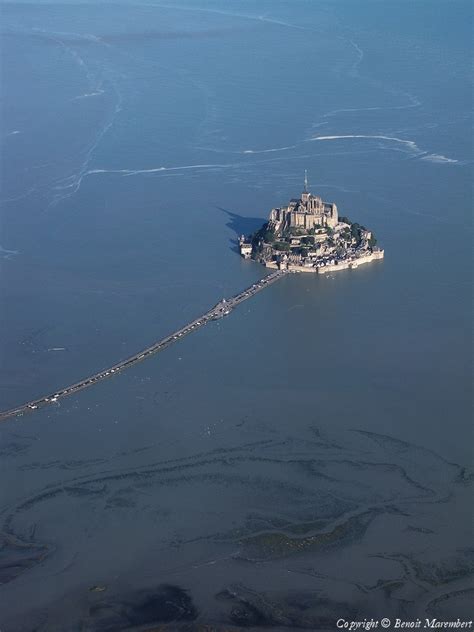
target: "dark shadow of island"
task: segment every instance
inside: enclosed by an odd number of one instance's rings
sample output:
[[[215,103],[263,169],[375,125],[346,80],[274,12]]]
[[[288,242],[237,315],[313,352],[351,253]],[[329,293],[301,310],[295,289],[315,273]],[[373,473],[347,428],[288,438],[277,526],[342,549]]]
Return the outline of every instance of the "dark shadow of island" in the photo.
[[[262,226],[266,221],[266,219],[261,217],[247,217],[239,215],[227,209],[220,207],[215,207],[220,211],[226,214],[228,219],[226,226],[230,228],[235,234],[235,238],[230,238],[231,249],[240,255],[238,240],[242,235],[249,236],[262,227]]]

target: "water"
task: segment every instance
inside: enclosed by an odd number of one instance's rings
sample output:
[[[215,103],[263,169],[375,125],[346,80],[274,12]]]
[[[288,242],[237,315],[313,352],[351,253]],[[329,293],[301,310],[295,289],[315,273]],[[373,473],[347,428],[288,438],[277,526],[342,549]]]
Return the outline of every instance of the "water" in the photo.
[[[159,338],[262,276],[263,268],[236,255],[235,237],[259,227],[271,207],[299,194],[306,167],[312,191],[337,204],[340,212],[373,229],[386,252],[385,261],[327,277],[289,276],[239,307],[236,311],[114,379],[1,427],[2,483],[1,629],[9,630],[117,630],[145,624],[202,625],[287,629],[334,629],[337,618],[468,617],[472,597],[471,406],[471,167],[468,3],[387,3],[301,3],[216,3],[2,4],[2,215],[0,250],[2,311],[0,400],[2,409],[37,397],[107,366]]]

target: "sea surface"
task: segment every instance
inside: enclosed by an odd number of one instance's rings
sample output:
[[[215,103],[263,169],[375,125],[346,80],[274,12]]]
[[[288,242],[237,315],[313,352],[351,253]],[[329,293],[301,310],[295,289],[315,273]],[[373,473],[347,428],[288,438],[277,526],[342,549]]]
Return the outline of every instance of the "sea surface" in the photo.
[[[1,2],[0,410],[52,392],[139,350],[265,275],[264,267],[239,257],[235,238],[259,228],[271,209],[300,194],[307,168],[311,191],[338,205],[339,212],[372,229],[385,251],[385,261],[327,276],[289,275],[228,315],[127,371],[52,406],[0,424],[0,629],[4,632],[69,632],[159,628],[165,630],[334,630],[338,619],[472,618],[474,558],[472,492],[472,168],[471,3],[466,1],[207,1],[39,2]]]

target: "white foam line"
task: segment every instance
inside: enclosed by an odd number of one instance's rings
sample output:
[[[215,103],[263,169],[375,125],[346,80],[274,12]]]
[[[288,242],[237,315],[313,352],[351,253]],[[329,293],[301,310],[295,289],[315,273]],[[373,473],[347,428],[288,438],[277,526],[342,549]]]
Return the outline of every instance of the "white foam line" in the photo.
[[[7,249],[0,245],[0,256],[5,259],[8,259],[15,255],[17,255],[20,253],[16,250],[11,250]]]
[[[423,160],[435,163],[459,163],[458,159],[452,159],[440,154],[432,154],[420,149],[414,141],[400,138],[382,135],[344,135],[322,136],[314,137],[308,140],[315,141],[344,140],[345,139],[375,139],[384,140],[397,143],[405,146],[416,156],[420,159]]]
[[[1,204],[12,203],[18,201],[27,197],[36,191],[37,191],[37,187],[32,187],[25,192],[13,197],[1,199],[0,202]]]
[[[56,195],[47,206],[46,210],[55,205],[64,199],[73,196],[79,189],[93,154],[104,136],[113,124],[117,115],[122,110],[122,98],[116,86],[111,82],[115,91],[117,98],[114,110],[111,117],[99,132],[87,151],[83,162],[78,172],[61,180],[63,184],[53,188],[57,191],[63,191],[64,193]],[[71,36],[70,33],[51,33],[47,31],[39,29],[40,32],[60,46],[70,54],[77,64],[84,72],[86,80],[89,85],[89,92],[75,98],[83,98],[104,92],[102,89],[103,81],[97,82],[85,61],[73,47],[67,45],[61,38],[65,35]],[[100,44],[104,44],[100,39],[93,35],[80,36],[77,34],[72,34],[80,39],[84,39],[96,42]]]
[[[355,135],[343,135],[321,136],[314,137],[307,140],[314,141],[345,140],[346,139],[372,139],[385,140],[402,144],[410,148],[414,152],[421,154],[426,153],[421,150],[414,141],[401,138],[382,135],[366,135],[359,134]]]
[[[299,144],[294,144],[296,145],[285,146],[283,147],[271,148],[260,150],[245,150],[237,153],[244,154],[257,154],[268,153],[279,152],[297,148]]]
[[[130,176],[142,174],[154,173],[184,170],[204,169],[215,168],[229,168],[236,165],[230,164],[196,164],[194,165],[187,165],[171,167],[165,167],[163,166],[145,169],[94,169],[86,172],[84,175],[106,174],[120,174],[124,176]]]
[[[429,154],[422,157],[421,160],[423,160],[435,163],[458,163],[459,161],[455,159],[452,159],[440,154]]]
[[[317,136],[311,137],[293,145],[280,147],[257,150],[246,150],[237,152],[221,150],[217,150],[210,148],[203,149],[214,151],[221,153],[236,153],[246,155],[251,155],[280,152],[296,149],[307,142],[354,139],[383,140],[399,144],[407,148],[415,156],[429,161],[441,163],[442,162],[450,162],[457,163],[457,160],[448,158],[439,154],[429,154],[418,146],[414,141],[397,137],[382,135],[349,134],[343,135],[333,135]]]
[[[266,15],[257,15],[241,14],[200,7],[188,7],[163,4],[144,5],[159,8],[187,11],[202,12],[240,18],[274,24],[297,30],[309,31],[319,33],[319,29],[306,25],[299,25],[271,18]],[[396,106],[363,108],[343,109],[334,110],[323,116],[331,116],[340,112],[371,111],[382,109],[407,109],[421,106],[421,103],[417,97],[405,92],[398,92],[409,99],[410,103],[405,105]],[[363,49],[353,40],[343,36],[338,36],[341,40],[349,43],[356,52],[357,58],[351,66],[349,74],[355,77],[359,76],[358,69],[365,56]]]
[[[245,17],[249,19],[257,19],[260,21],[281,26],[288,28],[299,30],[309,31],[313,31],[317,32],[317,29],[307,26],[294,24],[279,20],[263,16],[258,16],[257,18],[250,16],[246,15]]]
[[[352,40],[348,40],[351,45],[355,50],[357,54],[357,58],[351,67],[349,74],[354,77],[358,76],[358,69],[364,58],[364,53],[362,49]]]
[[[116,116],[121,110],[121,96],[117,91],[118,99],[114,111],[110,119],[100,131],[86,153],[84,161],[77,174],[74,174],[63,179],[63,186],[59,185],[54,189],[59,190],[65,190],[70,189],[71,191],[57,197],[48,205],[47,209],[55,205],[64,199],[73,196],[80,188],[83,178],[89,173],[86,170],[91,160],[92,156],[102,139],[112,126],[115,120]]]
[[[104,94],[104,90],[100,89],[96,91],[82,94],[72,98],[73,101],[76,100],[84,99]]]
[[[411,95],[407,94],[407,98],[411,101],[409,104],[396,106],[376,106],[357,108],[343,108],[332,110],[322,115],[322,118],[335,116],[338,114],[361,112],[377,111],[386,110],[401,110],[419,107],[422,103],[416,98]]]
[[[389,109],[397,109],[401,108],[414,107],[410,105],[405,106],[401,106],[387,107],[378,106],[359,108],[346,108],[336,109],[331,111],[324,114],[323,117],[331,117],[341,113],[348,113],[368,111],[373,111]]]
[[[158,3],[160,4],[144,5],[141,6],[152,6],[156,8],[169,9],[184,11],[201,12],[245,19],[283,26],[289,28],[299,30],[318,32],[317,29],[304,25],[298,25],[275,19],[262,15],[241,14],[213,9],[198,7],[180,6]]]

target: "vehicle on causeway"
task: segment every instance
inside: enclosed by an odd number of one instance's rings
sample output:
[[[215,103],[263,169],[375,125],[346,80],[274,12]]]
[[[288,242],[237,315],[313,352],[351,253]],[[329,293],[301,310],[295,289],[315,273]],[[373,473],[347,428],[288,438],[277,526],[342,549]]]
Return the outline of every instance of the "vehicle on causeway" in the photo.
[[[250,287],[229,299],[224,299],[207,312],[173,333],[130,357],[115,364],[110,367],[54,392],[11,409],[0,412],[0,421],[4,421],[12,417],[33,411],[52,403],[56,403],[59,399],[76,393],[116,374],[142,361],[153,354],[163,350],[179,340],[186,335],[205,325],[210,321],[222,318],[229,314],[233,308],[256,294],[276,281],[288,272],[278,270],[263,278]]]

